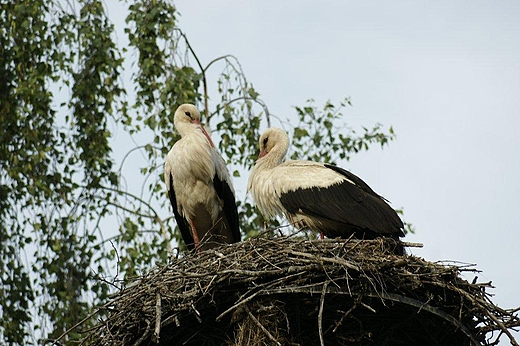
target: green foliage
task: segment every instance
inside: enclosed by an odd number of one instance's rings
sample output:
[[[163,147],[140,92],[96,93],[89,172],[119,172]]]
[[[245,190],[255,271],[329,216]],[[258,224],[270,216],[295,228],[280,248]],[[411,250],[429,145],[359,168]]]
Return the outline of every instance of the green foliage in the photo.
[[[81,0],[57,2],[35,1],[8,1],[0,4],[0,174],[0,344],[38,344],[47,339],[70,343],[80,336],[73,327],[93,310],[93,306],[104,303],[111,292],[129,279],[179,253],[171,244],[181,244],[162,179],[164,158],[178,137],[173,126],[173,112],[182,103],[195,103],[199,106],[234,177],[240,177],[252,167],[258,154],[257,141],[262,129],[271,125],[272,117],[253,86],[246,78],[238,59],[230,55],[217,57],[205,65],[198,58],[186,35],[176,25],[177,11],[170,0],[133,1],[128,4],[125,29],[131,47],[119,46],[102,0]],[[395,137],[391,126],[386,132],[380,124],[360,131],[346,127],[342,112],[350,102],[347,98],[337,106],[329,102],[319,109],[312,100],[302,107],[295,107],[298,125],[293,128],[293,157],[331,162],[348,160],[350,156],[375,144],[383,146]],[[238,195],[238,204],[242,233],[247,237],[263,231],[265,222],[247,197]],[[118,166],[114,165],[118,144],[111,133],[121,130],[136,146],[127,149]],[[143,158],[140,181],[136,179],[134,160],[136,153]],[[208,80],[209,70],[218,76],[215,81]],[[209,95],[209,82],[214,83],[215,94]],[[125,71],[124,66],[132,66],[132,71]]]
[[[238,61],[234,56],[225,56],[222,61],[226,64],[217,84],[217,89],[220,96],[220,102],[216,107],[216,111],[210,114],[209,120],[217,121],[216,127],[217,131],[221,138],[219,145],[220,150],[227,161],[243,168],[251,168],[256,159],[257,147],[257,141],[260,135],[260,126],[263,115],[269,116],[268,110],[264,103],[258,98],[259,94],[255,91],[253,87],[247,80],[241,66]],[[255,113],[254,104],[260,105],[260,111]],[[234,175],[239,176],[239,172],[237,170]]]
[[[116,82],[121,62],[111,38],[113,29],[106,18],[101,1],[79,1],[77,14],[72,8],[67,10],[46,1],[5,2],[1,5],[0,24],[1,56],[0,69],[6,78],[1,78],[0,110],[2,117],[0,124],[0,161],[2,201],[0,207],[0,247],[2,282],[0,290],[2,308],[0,329],[3,341],[10,344],[26,344],[32,327],[52,338],[60,335],[89,313],[90,305],[85,298],[85,292],[92,287],[104,299],[109,290],[98,283],[93,284],[90,266],[100,258],[92,259],[98,248],[93,245],[95,227],[88,227],[87,223],[104,216],[106,212],[99,201],[110,197],[100,186],[115,183],[116,177],[112,170],[111,148],[108,141],[110,134],[107,128],[108,116],[114,112],[115,102],[123,92]],[[69,86],[70,98],[57,107],[54,89]],[[44,317],[33,321],[31,315]]]
[[[381,124],[376,124],[370,129],[363,127],[363,131],[360,136],[355,129],[345,126],[345,122],[342,120],[344,116],[342,112],[346,107],[351,105],[350,99],[346,98],[337,107],[328,100],[321,110],[314,105],[314,100],[308,100],[306,106],[302,107],[295,107],[299,121],[299,125],[293,128],[292,144],[295,149],[291,156],[292,159],[305,159],[322,162],[335,163],[339,160],[349,160],[351,155],[363,150],[368,150],[371,144],[378,144],[382,147],[396,137],[391,126],[387,132],[383,132]]]
[[[76,31],[72,41],[66,42],[69,46],[77,44],[77,56],[79,60],[76,71],[72,71],[73,82],[71,99],[68,106],[73,110],[75,130],[73,141],[79,149],[79,159],[85,167],[85,179],[88,187],[99,188],[104,176],[108,177],[111,182],[115,182],[116,179],[112,172],[112,161],[108,159],[111,151],[108,141],[110,134],[107,128],[107,116],[114,113],[114,101],[122,95],[123,91],[116,81],[123,61],[111,37],[114,26],[107,21],[101,1],[85,1],[76,20]]]

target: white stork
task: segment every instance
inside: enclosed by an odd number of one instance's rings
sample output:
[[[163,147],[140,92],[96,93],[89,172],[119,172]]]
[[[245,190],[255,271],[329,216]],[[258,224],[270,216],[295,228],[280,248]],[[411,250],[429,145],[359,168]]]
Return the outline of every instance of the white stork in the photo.
[[[174,126],[182,137],[173,146],[167,156],[165,164],[165,182],[176,220],[188,249],[204,250],[216,246],[220,243],[232,243],[240,241],[240,233],[234,191],[228,170],[223,159],[215,147],[209,135],[200,122],[200,113],[194,105],[188,104],[180,105],[174,115]]]
[[[249,179],[247,190],[251,192],[253,198],[261,213],[267,218],[272,218],[283,213],[290,222],[300,228],[307,228],[330,237],[338,237],[347,238],[351,236],[361,239],[373,239],[380,236],[398,239],[403,236],[403,223],[394,210],[386,203],[385,199],[374,192],[365,182],[355,175],[341,168],[328,164],[296,160],[282,163],[289,146],[289,138],[285,131],[277,128],[268,128],[259,139],[260,153]]]

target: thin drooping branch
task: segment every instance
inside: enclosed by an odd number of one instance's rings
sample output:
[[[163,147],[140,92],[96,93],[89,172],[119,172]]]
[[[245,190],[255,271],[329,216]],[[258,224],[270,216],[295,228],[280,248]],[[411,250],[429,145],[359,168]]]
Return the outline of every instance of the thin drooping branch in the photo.
[[[187,37],[184,32],[180,29],[176,28],[176,29],[180,34],[184,40],[188,49],[191,53],[195,60],[201,72],[203,85],[204,101],[204,114],[206,118],[208,120],[209,110],[208,100],[209,98],[207,84],[206,75],[206,71],[203,66],[194,50],[191,45]]]
[[[98,314],[101,310],[101,308],[97,308],[90,314],[81,320],[79,321],[64,332],[57,338],[51,341],[53,346],[58,346],[60,345],[59,341],[69,334],[69,333],[77,328],[87,321],[91,319]]]
[[[270,120],[271,114],[265,102],[258,98],[254,98],[247,96],[241,96],[230,100],[225,103],[223,103],[223,106],[227,106],[233,104],[234,102],[241,101],[252,101],[256,103],[261,106],[264,111],[266,118],[268,128],[269,127],[271,127],[271,122]],[[210,114],[210,118],[217,114],[218,110]]]
[[[226,60],[226,61],[230,58],[232,58],[237,61],[239,60],[234,56],[230,54],[227,55],[221,56],[216,58],[209,62],[203,70],[205,72],[215,63],[221,60]]]
[[[132,214],[151,219],[155,221],[159,224],[161,232],[165,240],[167,250],[170,256],[174,256],[173,250],[170,243],[170,237],[167,231],[166,226],[156,210],[147,202],[141,198],[127,191],[121,190],[106,186],[102,186],[102,188],[111,191],[116,192],[120,196],[124,196],[129,197],[137,201],[148,208],[153,214],[145,214],[138,211],[127,208],[113,201],[106,201],[106,203],[112,205],[117,208],[123,210]]]
[[[212,60],[204,67],[184,32],[178,28],[174,29],[180,34],[186,44],[188,50],[195,60],[197,65],[201,72],[203,88],[204,104],[204,114],[206,118],[206,123],[209,125],[211,118],[217,112],[209,113],[209,97],[206,73],[212,65],[222,60],[226,61],[240,78],[247,84],[243,70],[238,59],[233,55],[229,54],[218,57]],[[264,110],[268,126],[269,127],[271,126],[269,109],[265,103],[260,99],[247,96],[247,92],[243,83],[239,83],[242,90],[242,96],[234,99],[225,104],[228,105],[239,100],[249,101],[253,101],[259,104]],[[233,64],[230,59],[234,60]],[[234,65],[238,65],[238,68]]]

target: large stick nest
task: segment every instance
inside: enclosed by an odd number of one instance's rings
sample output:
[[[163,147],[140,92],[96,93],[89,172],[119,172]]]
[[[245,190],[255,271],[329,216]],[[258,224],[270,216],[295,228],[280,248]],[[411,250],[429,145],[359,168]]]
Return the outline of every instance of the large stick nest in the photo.
[[[143,276],[116,294],[106,307],[108,316],[83,341],[98,345],[321,345],[495,345],[502,334],[506,334],[513,345],[518,345],[509,330],[520,323],[516,310],[504,310],[493,304],[486,290],[492,283],[469,282],[460,277],[463,272],[477,272],[472,266],[459,264],[433,263],[411,255],[394,255],[392,240],[361,241],[350,239],[302,240],[289,237],[258,238],[197,253],[191,253]]]

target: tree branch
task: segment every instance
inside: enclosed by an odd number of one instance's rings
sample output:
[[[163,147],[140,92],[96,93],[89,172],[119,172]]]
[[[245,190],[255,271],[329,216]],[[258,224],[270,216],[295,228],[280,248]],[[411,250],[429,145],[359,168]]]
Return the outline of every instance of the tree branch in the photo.
[[[193,49],[189,41],[183,31],[178,28],[175,29],[180,33],[180,34],[183,38],[186,44],[189,51],[190,51],[194,58],[197,64],[201,71],[202,77],[203,86],[204,100],[204,113],[206,117],[207,120],[208,118],[209,111],[208,100],[209,96],[208,95],[207,82],[206,77],[205,70],[200,61],[197,55]]]
[[[113,205],[115,207],[123,210],[135,215],[152,219],[157,222],[160,226],[161,232],[166,241],[167,250],[170,256],[173,256],[173,250],[170,243],[170,238],[165,225],[153,207],[149,203],[145,201],[141,198],[129,192],[113,188],[106,186],[102,186],[102,188],[111,191],[118,193],[120,195],[125,195],[134,199],[149,208],[153,215],[145,214],[139,212],[134,210],[129,209],[123,206],[111,201],[107,201],[107,204]]]

